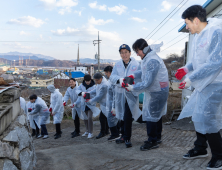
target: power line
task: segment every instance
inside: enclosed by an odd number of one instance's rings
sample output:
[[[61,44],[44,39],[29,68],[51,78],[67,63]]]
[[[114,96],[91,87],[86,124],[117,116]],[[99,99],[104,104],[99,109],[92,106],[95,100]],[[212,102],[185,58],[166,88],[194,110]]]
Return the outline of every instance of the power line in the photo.
[[[181,9],[188,1],[188,0],[182,5],[181,5],[179,9],[166,21],[154,34],[150,37],[149,38],[148,40],[154,36],[167,22]]]
[[[167,15],[168,16],[164,18],[163,21],[161,21],[159,25],[149,34],[143,39],[148,39],[146,38],[150,36],[148,35],[151,35],[164,21],[177,9],[180,5],[182,6],[178,9],[164,24],[149,38],[149,39],[158,31],[166,24],[169,20],[170,19],[185,5],[189,0],[182,0],[173,10],[174,11],[169,12],[171,13]],[[180,24],[173,28],[173,29],[163,36],[161,38],[168,34],[169,33],[173,30],[178,26],[181,24],[180,22]],[[131,55],[134,56],[136,53],[135,52]],[[181,4],[184,2],[184,1],[186,2],[182,5]]]
[[[181,41],[189,36],[188,34],[187,36],[178,41],[170,46],[161,51],[160,52],[160,53],[173,46]],[[169,44],[171,42],[180,36],[184,34],[183,33],[181,34],[175,38],[168,42]],[[220,10],[217,14],[212,17],[218,16],[216,15],[219,14],[222,10]],[[162,37],[161,36],[161,38],[162,38]]]
[[[184,3],[182,2],[186,0],[182,0],[178,6],[172,11],[170,12],[172,13],[168,14],[167,18],[166,16],[163,20],[162,22],[161,20],[161,22],[149,35],[144,38],[145,39],[151,34],[164,22],[164,20],[168,18],[168,17],[169,16],[174,12],[181,3]]]
[[[169,34],[171,32],[176,28],[182,24],[183,23],[185,22],[182,22],[176,26],[168,32],[159,38],[157,39],[159,40],[157,40],[152,44],[154,44],[158,41],[162,38]]]
[[[179,34],[177,37],[176,37],[166,43],[166,45],[173,41],[182,35],[184,35],[184,33]]]
[[[188,34],[187,36],[181,39],[175,43],[161,51],[160,52],[160,53],[173,46],[181,41],[189,36]]]
[[[0,27],[0,30],[9,31],[29,31],[33,32],[31,31],[38,32],[51,32],[53,31],[41,30],[25,30],[11,29],[1,29]],[[87,31],[89,30],[85,31],[79,31],[81,30],[77,31],[78,32],[99,32],[97,31],[89,31],[91,30]]]
[[[91,41],[0,41],[1,42],[31,42],[44,43],[57,42],[93,42]]]

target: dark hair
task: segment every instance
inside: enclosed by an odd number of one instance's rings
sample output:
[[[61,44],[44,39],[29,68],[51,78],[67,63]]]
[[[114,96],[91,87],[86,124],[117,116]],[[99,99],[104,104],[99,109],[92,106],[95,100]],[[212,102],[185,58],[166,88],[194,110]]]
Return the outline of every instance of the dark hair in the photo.
[[[103,78],[102,77],[102,74],[98,72],[94,74],[93,78],[98,80],[99,79]]]
[[[135,51],[139,50],[143,50],[144,48],[148,46],[148,44],[146,40],[141,38],[139,39],[137,39],[132,46],[133,50]]]
[[[32,94],[29,98],[30,100],[37,99],[37,95],[36,94]]]
[[[104,72],[110,72],[111,73],[113,69],[113,67],[112,66],[108,66],[104,68]]]
[[[184,11],[182,15],[182,19],[187,19],[191,21],[193,21],[196,16],[201,22],[207,22],[206,13],[206,11],[202,6],[198,5],[194,5],[192,6],[191,6]]]
[[[91,75],[87,74],[84,76],[84,80],[86,81],[90,81],[91,79]]]
[[[76,81],[74,78],[70,78],[69,81],[73,80],[75,83]]]

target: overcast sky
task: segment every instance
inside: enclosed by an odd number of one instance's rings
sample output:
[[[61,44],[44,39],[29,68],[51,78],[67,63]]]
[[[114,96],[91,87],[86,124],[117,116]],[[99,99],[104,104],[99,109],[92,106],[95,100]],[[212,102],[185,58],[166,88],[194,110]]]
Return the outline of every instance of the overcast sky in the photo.
[[[133,0],[129,1],[117,0],[108,1],[102,0],[39,0],[2,0],[0,7],[1,14],[0,19],[0,53],[6,53],[12,51],[27,52],[46,55],[62,60],[67,60],[76,59],[78,43],[80,47],[80,58],[93,58],[98,49],[97,44],[94,48],[92,41],[98,39],[98,31],[100,31],[101,47],[101,59],[120,59],[118,49],[121,44],[125,43],[132,47],[133,42],[137,39],[147,37],[154,28],[183,0]],[[170,46],[186,36],[186,34],[181,35],[177,31],[184,23],[181,17],[182,12],[188,7],[195,4],[203,5],[206,0],[190,0],[181,7],[181,8],[164,26],[149,40],[149,44],[156,43],[163,41],[164,45],[159,55],[164,58],[171,53],[176,53],[180,54],[185,45],[187,38],[173,46],[165,50],[164,49]],[[177,27],[173,31],[164,37],[160,39],[158,39],[174,28]],[[136,55],[132,53],[135,58],[140,59]],[[175,41],[170,41],[175,38]]]

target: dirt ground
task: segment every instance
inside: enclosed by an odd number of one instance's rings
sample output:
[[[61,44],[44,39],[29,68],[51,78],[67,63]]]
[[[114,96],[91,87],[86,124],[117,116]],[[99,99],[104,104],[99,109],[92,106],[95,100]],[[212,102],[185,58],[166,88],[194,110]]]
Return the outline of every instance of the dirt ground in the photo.
[[[186,131],[173,129],[168,125],[163,125],[162,143],[159,148],[148,151],[140,151],[140,147],[147,138],[146,131],[146,125],[144,124],[133,123],[132,140],[133,148],[126,148],[124,144],[117,144],[114,142],[108,142],[107,140],[108,136],[98,139],[88,139],[85,137],[80,136],[72,139],[70,134],[74,129],[73,120],[64,120],[62,123],[62,137],[56,140],[53,137],[55,132],[55,128],[53,124],[49,124],[47,127],[49,132],[49,138],[44,140],[42,139],[34,139],[35,148],[37,157],[37,162],[35,170],[105,170],[109,169],[114,170],[168,170],[198,170],[205,169],[210,157],[204,159],[188,160],[181,159],[183,154],[193,147],[193,143],[196,139],[194,131]],[[94,133],[95,137],[99,133],[100,125],[98,121],[94,121]],[[81,121],[81,135],[85,132],[84,124]]]

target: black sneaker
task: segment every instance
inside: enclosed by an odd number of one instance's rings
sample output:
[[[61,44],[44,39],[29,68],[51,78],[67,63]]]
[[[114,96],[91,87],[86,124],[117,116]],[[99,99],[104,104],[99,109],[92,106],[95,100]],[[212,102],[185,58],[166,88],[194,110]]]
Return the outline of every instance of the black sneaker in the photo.
[[[207,169],[212,170],[222,170],[222,159],[210,159],[212,160],[208,163],[207,168]]]
[[[105,135],[105,134],[100,132],[98,136],[97,135],[96,139],[99,139],[107,135]]]
[[[62,133],[62,131],[60,131],[60,136]],[[54,136],[58,135],[56,134],[58,133],[54,134]]]
[[[162,140],[161,139],[157,139],[157,144],[161,144],[162,142]]]
[[[79,136],[81,135],[75,131],[72,136],[72,138]]]
[[[73,135],[76,131],[75,130],[70,134]]]
[[[126,140],[125,142],[126,148],[132,147],[132,144],[130,140]]]
[[[151,149],[155,149],[159,147],[157,143],[158,142],[152,142],[146,141],[145,140],[144,145],[143,144],[140,148],[141,151],[146,151]]]
[[[121,136],[120,138],[115,141],[117,142],[115,143],[120,144],[125,142],[123,137]]]
[[[190,159],[203,158],[208,157],[207,151],[206,150],[204,151],[199,151],[192,149],[190,150],[189,150],[187,154],[183,155],[183,158],[186,159]]]
[[[57,134],[54,139],[57,139],[61,137],[61,134]]]
[[[31,136],[33,137],[36,136],[35,132],[34,134],[33,132]]]
[[[112,136],[112,135],[108,138],[108,142],[109,140],[110,142],[115,140],[118,139],[119,139],[119,135],[117,136]]]

